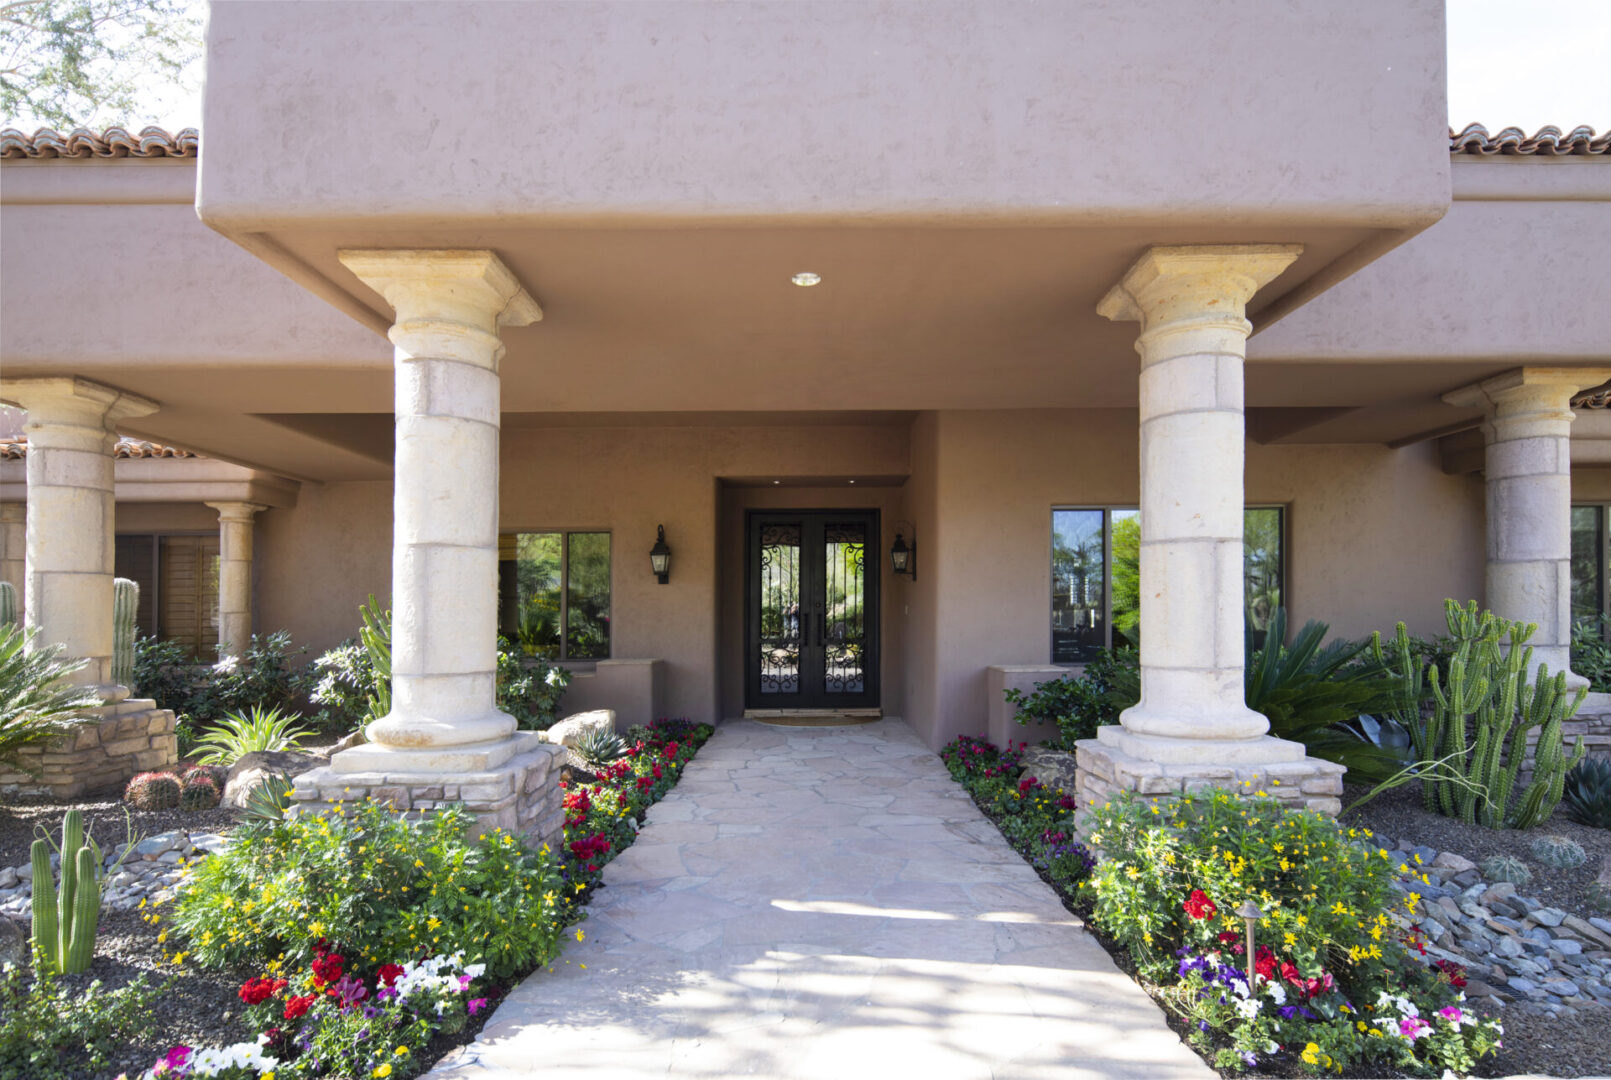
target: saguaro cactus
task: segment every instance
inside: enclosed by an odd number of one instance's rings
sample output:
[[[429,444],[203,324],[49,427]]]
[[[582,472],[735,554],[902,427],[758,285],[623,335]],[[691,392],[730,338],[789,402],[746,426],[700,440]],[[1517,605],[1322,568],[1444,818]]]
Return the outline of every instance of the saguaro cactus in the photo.
[[[72,809],[64,816],[60,854],[60,887],[55,887],[51,864],[51,842],[44,838],[36,839],[31,846],[33,942],[43,959],[57,973],[68,974],[86,971],[92,960],[101,898],[102,851],[93,839],[85,835],[81,811]],[[138,839],[131,834],[124,857]]]
[[[112,667],[113,682],[127,686],[133,683],[135,624],[139,593],[139,586],[135,581],[117,577],[114,581],[114,625]]]
[[[16,589],[10,582],[0,582],[0,627],[17,624],[18,620]]]

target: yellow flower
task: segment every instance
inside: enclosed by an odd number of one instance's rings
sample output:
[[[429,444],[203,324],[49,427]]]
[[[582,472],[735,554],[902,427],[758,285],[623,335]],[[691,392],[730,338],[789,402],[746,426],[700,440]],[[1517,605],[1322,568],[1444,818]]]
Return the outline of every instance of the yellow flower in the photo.
[[[398,1046],[394,1052],[394,1056],[405,1056],[410,1053],[406,1046]]]
[[[1310,1042],[1305,1047],[1301,1055],[1302,1060],[1306,1063],[1312,1065],[1317,1065],[1319,1062],[1319,1048],[1317,1044]]]
[[[584,941],[584,933],[580,928],[575,933],[575,937],[578,942]]]
[[[372,1077],[381,1078],[389,1077],[392,1072],[392,1067],[390,1063],[383,1063],[375,1068],[372,1072]]]

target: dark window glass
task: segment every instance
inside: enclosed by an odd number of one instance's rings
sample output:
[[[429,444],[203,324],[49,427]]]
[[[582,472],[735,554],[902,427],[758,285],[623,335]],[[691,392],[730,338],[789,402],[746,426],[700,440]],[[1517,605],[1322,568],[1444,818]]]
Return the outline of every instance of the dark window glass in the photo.
[[[1282,546],[1283,534],[1283,510],[1278,507],[1246,508],[1244,515],[1244,561],[1246,622],[1253,633],[1255,647],[1262,647],[1265,632],[1276,609],[1283,604],[1282,589],[1284,574]]]
[[[1052,543],[1052,662],[1057,663],[1078,663],[1093,658],[1106,644],[1104,510],[1055,510],[1053,514]]]
[[[568,535],[566,656],[572,659],[606,659],[610,654],[610,536],[606,533],[573,533]]]
[[[1571,512],[1571,550],[1570,573],[1572,613],[1574,621],[1593,621],[1603,613],[1605,576],[1606,568],[1603,557],[1603,544],[1605,508],[1600,506],[1574,506]]]
[[[610,656],[610,535],[602,532],[542,532],[507,535],[500,538],[499,588],[499,632],[515,641],[523,654],[551,659],[601,659]]]

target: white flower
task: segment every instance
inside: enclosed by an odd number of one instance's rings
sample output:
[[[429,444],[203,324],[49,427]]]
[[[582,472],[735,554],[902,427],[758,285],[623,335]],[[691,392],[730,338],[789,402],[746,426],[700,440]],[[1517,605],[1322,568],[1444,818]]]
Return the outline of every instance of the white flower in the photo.
[[[1234,1006],[1237,1012],[1245,1019],[1253,1019],[1261,1009],[1261,1003],[1256,999],[1243,999],[1235,1002]]]
[[[1269,982],[1265,984],[1267,992],[1276,1005],[1284,1005],[1287,997],[1284,989],[1279,983]]]
[[[219,674],[226,675],[235,673],[239,666],[240,658],[235,655],[226,655],[213,665],[213,671]]]
[[[470,977],[473,980],[481,977],[484,973],[486,969],[486,965],[483,963],[479,964],[472,964],[464,967],[463,974]]]
[[[559,685],[561,677],[558,668],[550,668],[545,677],[545,682],[551,687]]]

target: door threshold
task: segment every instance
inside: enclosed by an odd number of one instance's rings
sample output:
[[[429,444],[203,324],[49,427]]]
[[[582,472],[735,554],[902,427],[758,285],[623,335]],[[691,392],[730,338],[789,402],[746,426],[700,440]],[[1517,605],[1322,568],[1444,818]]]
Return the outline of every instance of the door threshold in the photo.
[[[798,716],[803,717],[830,717],[839,716],[876,719],[884,716],[880,707],[868,708],[835,709],[829,708],[767,709],[744,709],[743,719],[761,719]]]

